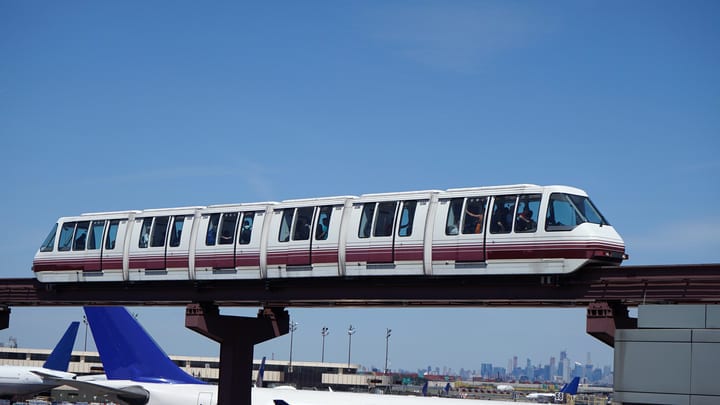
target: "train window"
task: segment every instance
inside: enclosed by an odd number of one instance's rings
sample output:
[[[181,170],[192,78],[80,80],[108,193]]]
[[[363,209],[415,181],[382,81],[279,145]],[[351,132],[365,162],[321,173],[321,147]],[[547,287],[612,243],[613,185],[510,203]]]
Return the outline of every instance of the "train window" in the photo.
[[[546,231],[564,231],[571,230],[579,224],[587,222],[604,225],[608,224],[587,197],[557,193],[553,193],[550,197],[546,219]]]
[[[61,229],[59,244],[58,249],[60,251],[69,251],[71,248],[75,226],[75,222],[71,222],[67,223],[64,223]]]
[[[478,234],[483,232],[483,222],[486,206],[486,198],[482,197],[474,197],[472,198],[467,198],[463,221],[463,234]]]
[[[373,236],[379,237],[390,236],[392,235],[394,221],[397,204],[397,202],[382,202],[378,204],[378,212],[375,219],[375,224]]]
[[[42,252],[48,252],[53,251],[54,244],[58,226],[56,222],[52,228],[50,232],[42,244],[40,250]]]
[[[144,218],[141,228],[139,243],[139,248],[147,248],[149,243],[151,226],[152,226],[152,218]]]
[[[445,231],[446,235],[458,235],[459,231],[459,227],[463,202],[463,198],[456,198],[451,200],[448,210],[448,214]]]
[[[318,220],[315,233],[315,240],[326,240],[328,237],[328,228],[333,207],[331,206],[324,206],[320,208],[319,213]]]
[[[512,226],[516,200],[516,196],[495,196],[494,201],[493,210],[491,218],[490,229],[490,233],[510,233]]]
[[[161,247],[165,245],[167,231],[169,220],[169,216],[164,216],[162,217],[156,217],[154,223],[152,232],[151,243],[151,247]]]
[[[219,244],[223,245],[226,244],[232,244],[234,240],[238,216],[238,213],[223,213],[222,220],[220,228],[220,235]]]
[[[171,230],[170,240],[169,247],[176,247],[180,245],[181,238],[184,222],[185,216],[175,216]]]
[[[574,207],[579,211],[578,213],[583,222],[588,222],[592,223],[605,225],[609,225],[609,224],[600,213],[597,209],[592,203],[589,198],[581,196],[575,195],[567,195],[572,202]]]
[[[102,246],[102,239],[105,223],[104,219],[99,221],[93,221],[89,232],[88,237],[87,250],[99,250]]]
[[[541,194],[531,194],[529,195],[522,195],[519,197],[518,208],[515,223],[515,232],[521,233],[534,232],[537,230],[537,226],[538,216],[541,198]]]
[[[404,201],[403,206],[400,217],[400,223],[398,232],[398,236],[402,237],[411,236],[413,227],[414,219],[417,203],[417,201]]]
[[[73,251],[81,251],[85,250],[86,246],[88,229],[90,224],[91,223],[88,221],[77,222],[73,243]]]
[[[206,234],[206,242],[205,242],[207,246],[211,246],[215,245],[217,236],[219,220],[220,218],[220,213],[210,215],[209,222]]]
[[[105,245],[105,249],[110,250],[114,249],[115,247],[118,229],[119,224],[119,220],[111,220],[108,227],[108,233],[106,239]]]
[[[281,242],[285,242],[289,241],[290,237],[290,233],[294,210],[293,208],[283,209],[283,214],[280,226],[279,234],[278,239]]]
[[[239,244],[249,244],[251,239],[252,229],[254,221],[254,213],[245,213],[244,216],[242,225],[241,229],[239,233]]]
[[[372,221],[374,213],[375,207],[375,203],[367,203],[363,205],[363,210],[361,216],[359,232],[358,234],[359,238],[366,238],[370,237],[371,233]]]
[[[310,237],[311,223],[314,207],[302,207],[297,209],[295,222],[295,226],[293,234],[293,240],[308,240]]]

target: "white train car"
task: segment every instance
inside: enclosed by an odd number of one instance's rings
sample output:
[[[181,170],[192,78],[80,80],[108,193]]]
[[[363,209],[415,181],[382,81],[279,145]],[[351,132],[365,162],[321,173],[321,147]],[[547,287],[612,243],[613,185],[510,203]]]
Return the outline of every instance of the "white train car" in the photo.
[[[299,277],[427,275],[565,274],[591,263],[619,264],[626,258],[624,242],[582,190],[566,186],[521,185],[329,197],[273,202],[86,214],[59,219],[35,256],[33,270],[39,281],[46,282],[165,280],[267,279]]]

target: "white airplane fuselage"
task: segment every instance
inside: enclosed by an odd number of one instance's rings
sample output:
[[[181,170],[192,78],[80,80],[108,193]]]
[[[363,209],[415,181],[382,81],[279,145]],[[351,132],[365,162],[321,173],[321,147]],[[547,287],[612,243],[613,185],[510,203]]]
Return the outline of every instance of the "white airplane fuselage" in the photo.
[[[290,405],[412,405],[432,404],[437,405],[511,405],[516,403],[504,401],[489,401],[451,398],[372,394],[331,391],[320,391],[285,389],[263,388],[252,387],[252,405],[273,405],[275,400],[283,400]],[[93,381],[97,385],[118,389],[126,388],[130,386],[141,387],[149,393],[149,400],[147,405],[217,405],[217,385],[181,384],[146,383],[117,380]]]
[[[26,396],[41,392],[47,391],[59,385],[55,382],[47,381],[43,378],[32,371],[37,371],[60,378],[73,378],[75,374],[38,367],[14,366],[4,365],[0,367],[0,398],[22,396]]]

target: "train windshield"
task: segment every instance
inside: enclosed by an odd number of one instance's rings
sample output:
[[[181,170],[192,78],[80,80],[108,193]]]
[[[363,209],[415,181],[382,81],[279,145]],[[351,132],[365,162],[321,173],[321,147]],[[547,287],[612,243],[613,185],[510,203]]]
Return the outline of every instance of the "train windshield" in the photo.
[[[570,230],[583,223],[593,223],[601,225],[609,225],[602,215],[587,197],[569,194],[558,193],[551,194],[547,212],[546,223],[546,231],[553,231]]]
[[[53,227],[41,246],[40,251],[43,252],[48,252],[53,251],[54,244],[58,226],[57,222]]]

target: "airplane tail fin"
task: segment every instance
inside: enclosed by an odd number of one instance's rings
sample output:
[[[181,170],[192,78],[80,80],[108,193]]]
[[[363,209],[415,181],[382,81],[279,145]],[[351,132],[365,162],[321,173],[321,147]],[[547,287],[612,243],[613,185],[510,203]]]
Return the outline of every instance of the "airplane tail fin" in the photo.
[[[567,384],[559,391],[565,394],[576,395],[578,390],[580,377],[575,377],[571,382]]]
[[[85,311],[107,378],[111,380],[131,380],[141,382],[204,384],[182,370],[175,364],[136,320],[124,307],[84,307]]]
[[[262,387],[263,385],[264,374],[266,357],[264,356],[263,356],[258,372],[258,373],[255,386],[258,387]]]
[[[70,325],[43,365],[44,368],[60,371],[68,371],[69,363],[71,358],[72,352],[79,326],[79,322],[74,320]]]

